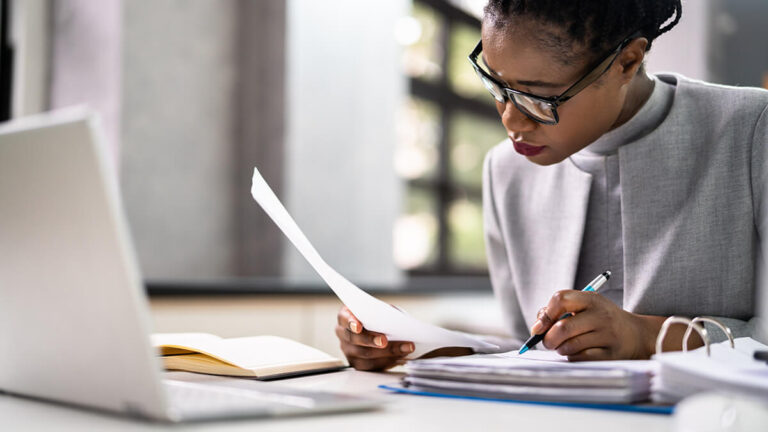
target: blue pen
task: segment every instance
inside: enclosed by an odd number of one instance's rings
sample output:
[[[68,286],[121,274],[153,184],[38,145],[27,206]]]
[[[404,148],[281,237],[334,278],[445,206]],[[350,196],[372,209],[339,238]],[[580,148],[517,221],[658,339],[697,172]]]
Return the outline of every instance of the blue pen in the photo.
[[[581,290],[595,292],[606,282],[607,282],[611,275],[611,271],[606,271],[598,276],[584,288]],[[520,349],[518,354],[522,354],[543,340],[547,332],[543,332],[543,333],[531,336]],[[572,313],[566,313],[558,319],[563,319],[573,315]]]

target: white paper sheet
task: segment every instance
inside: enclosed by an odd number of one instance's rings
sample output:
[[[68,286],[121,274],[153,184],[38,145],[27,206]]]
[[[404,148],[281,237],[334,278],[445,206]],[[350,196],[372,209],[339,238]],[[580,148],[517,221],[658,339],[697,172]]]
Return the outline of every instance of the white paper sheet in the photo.
[[[495,349],[499,347],[472,336],[422,322],[365,292],[338,273],[325,262],[309,241],[255,167],[251,192],[254,198],[315,270],[341,300],[363,324],[366,329],[385,334],[390,341],[412,341],[415,345],[415,351],[408,358],[416,358],[437,348],[455,346],[482,349]]]
[[[764,399],[768,398],[768,367],[765,362],[754,360],[753,355],[756,350],[768,350],[767,346],[749,337],[743,337],[734,339],[735,350],[727,341],[710,345],[712,356],[707,356],[704,346],[688,352],[676,351],[655,354],[652,358],[659,363],[659,372],[653,382],[654,400],[661,402],[676,402],[688,396],[705,391],[715,391],[746,395]]]
[[[491,354],[481,354],[452,358],[442,358],[421,360],[409,364],[413,367],[418,367],[419,364],[426,364],[432,366],[467,366],[492,369],[496,368],[505,369],[526,368],[551,369],[564,368],[574,370],[588,370],[592,369],[603,370],[612,368],[650,374],[654,373],[658,366],[657,362],[650,360],[609,360],[597,361],[569,362],[567,356],[560,355],[555,351],[534,349],[521,354],[515,351]]]
[[[653,366],[651,361],[615,361],[569,362],[565,356],[561,356],[553,351],[531,350],[521,355],[516,352],[481,354],[452,358],[439,358],[410,361],[405,366],[407,375],[403,380],[422,390],[494,397],[513,398],[537,400],[624,403],[647,399],[649,395]]]

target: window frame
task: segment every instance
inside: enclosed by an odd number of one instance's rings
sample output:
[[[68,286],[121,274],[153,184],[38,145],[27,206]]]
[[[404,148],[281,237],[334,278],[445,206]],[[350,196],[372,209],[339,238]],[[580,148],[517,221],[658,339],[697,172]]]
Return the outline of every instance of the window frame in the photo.
[[[451,177],[450,168],[450,154],[452,139],[451,122],[457,113],[464,113],[498,121],[498,114],[490,99],[486,101],[460,95],[450,85],[451,34],[456,24],[467,25],[480,29],[481,23],[478,18],[444,0],[414,0],[414,4],[418,3],[431,9],[441,18],[443,24],[440,29],[439,42],[443,51],[441,62],[442,75],[436,80],[430,80],[409,76],[410,96],[435,105],[440,109],[439,125],[440,135],[438,141],[438,164],[434,177],[427,179],[407,179],[407,187],[425,191],[435,198],[437,225],[437,255],[435,263],[407,270],[408,276],[438,276],[442,275],[487,276],[487,269],[473,269],[457,265],[450,258],[450,243],[451,233],[448,221],[448,214],[451,204],[456,198],[463,197],[482,201],[482,187],[463,185]],[[469,53],[459,53],[463,58]],[[466,67],[471,67],[468,61]]]

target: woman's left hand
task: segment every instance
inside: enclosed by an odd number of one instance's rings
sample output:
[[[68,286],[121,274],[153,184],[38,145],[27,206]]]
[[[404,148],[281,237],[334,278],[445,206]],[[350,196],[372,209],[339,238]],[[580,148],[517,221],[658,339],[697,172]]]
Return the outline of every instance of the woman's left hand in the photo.
[[[540,334],[548,330],[542,342],[546,348],[555,350],[572,361],[621,359],[648,359],[653,353],[656,336],[665,317],[652,316],[633,314],[622,309],[608,299],[594,292],[586,292],[574,290],[565,290],[554,293],[547,306],[539,310],[536,323],[531,328],[532,334]],[[565,313],[573,313],[573,316],[559,320]],[[692,347],[699,345],[700,341],[692,340]],[[665,349],[675,349],[675,347],[665,347]]]

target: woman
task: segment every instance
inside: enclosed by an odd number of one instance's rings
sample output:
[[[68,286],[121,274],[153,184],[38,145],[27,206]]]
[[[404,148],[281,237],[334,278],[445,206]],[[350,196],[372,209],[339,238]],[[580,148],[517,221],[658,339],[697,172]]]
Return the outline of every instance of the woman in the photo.
[[[542,345],[574,360],[650,358],[662,322],[670,315],[715,316],[731,328],[736,337],[755,335],[754,303],[764,265],[762,253],[768,216],[766,149],[768,145],[768,91],[712,85],[676,75],[648,75],[642,64],[654,40],[677,24],[682,14],[680,0],[604,0],[582,1],[546,0],[493,0],[485,7],[481,41],[469,59],[493,97],[511,142],[503,142],[487,154],[484,170],[484,217],[490,276],[515,341],[548,331]],[[344,308],[339,312],[337,334],[350,364],[359,369],[385,369],[400,362],[414,348],[410,342],[388,342],[385,336],[369,332]],[[614,274],[599,294],[578,291],[604,269]],[[663,349],[680,349],[683,328],[674,328]],[[575,313],[572,317],[557,321],[566,312]]]

